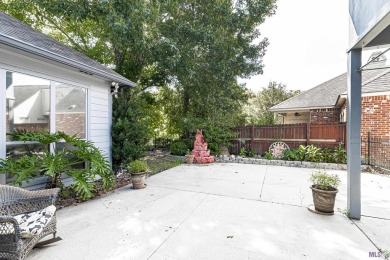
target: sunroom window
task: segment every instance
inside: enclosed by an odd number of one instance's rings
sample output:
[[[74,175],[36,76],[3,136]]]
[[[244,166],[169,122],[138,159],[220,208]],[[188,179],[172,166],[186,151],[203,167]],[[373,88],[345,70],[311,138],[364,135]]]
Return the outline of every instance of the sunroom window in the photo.
[[[68,85],[60,83],[54,83],[56,91],[56,104],[55,108],[56,112],[56,131],[62,131],[69,135],[77,135],[81,138],[86,138],[86,89],[82,88],[75,87]]]
[[[62,131],[70,135],[76,135],[81,138],[87,138],[87,89],[85,88],[57,82],[16,72],[6,71],[6,94],[5,98],[6,116],[5,133],[7,134],[6,139],[6,156],[19,157],[30,154],[36,154],[42,152],[45,148],[42,144],[35,142],[23,142],[11,140],[10,134],[17,130],[37,131],[42,130],[53,132],[58,131]],[[49,148],[58,150],[67,146],[61,143]],[[11,181],[8,175],[6,182]],[[80,167],[79,165],[74,167]]]

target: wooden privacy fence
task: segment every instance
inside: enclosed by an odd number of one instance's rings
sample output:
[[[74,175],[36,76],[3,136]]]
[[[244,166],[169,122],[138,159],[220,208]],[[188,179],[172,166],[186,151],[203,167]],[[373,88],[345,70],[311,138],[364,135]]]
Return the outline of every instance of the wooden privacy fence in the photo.
[[[295,148],[301,145],[307,145],[312,144],[321,147],[335,147],[341,144],[344,145],[346,141],[346,123],[319,124],[302,123],[304,124],[277,125],[261,126],[242,126],[232,129],[237,134],[237,138],[231,141],[232,145],[230,148],[230,152],[237,155],[243,147],[247,150],[252,150],[257,154],[264,154],[272,143],[279,141],[284,142],[289,145],[290,148]]]

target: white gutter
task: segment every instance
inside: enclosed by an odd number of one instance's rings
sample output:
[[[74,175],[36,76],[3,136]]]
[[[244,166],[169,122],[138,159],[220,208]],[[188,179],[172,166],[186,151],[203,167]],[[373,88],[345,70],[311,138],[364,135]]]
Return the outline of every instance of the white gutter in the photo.
[[[298,108],[300,107],[296,108],[280,109],[270,109],[267,111],[272,112],[280,112],[297,111],[299,110],[302,111],[316,109],[323,109],[336,108],[333,106],[327,106],[325,107],[312,107]]]

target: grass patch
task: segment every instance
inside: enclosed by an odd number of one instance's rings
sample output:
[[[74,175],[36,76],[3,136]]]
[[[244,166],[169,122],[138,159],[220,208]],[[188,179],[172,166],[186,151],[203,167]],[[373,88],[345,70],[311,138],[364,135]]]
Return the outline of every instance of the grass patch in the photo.
[[[146,159],[147,164],[149,169],[149,175],[153,175],[177,166],[181,165],[183,162],[174,157],[170,156],[160,156],[156,157],[150,157]]]

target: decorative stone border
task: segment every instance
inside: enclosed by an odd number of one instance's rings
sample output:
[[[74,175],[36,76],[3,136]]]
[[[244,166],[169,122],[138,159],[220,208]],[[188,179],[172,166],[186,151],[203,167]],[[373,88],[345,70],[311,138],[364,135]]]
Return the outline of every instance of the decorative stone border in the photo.
[[[228,156],[216,156],[216,162],[221,163],[238,163],[249,164],[268,165],[281,166],[290,167],[313,168],[321,169],[340,170],[347,170],[347,164],[325,163],[293,161],[280,160],[276,160],[272,159],[272,160],[253,158],[249,158],[238,156],[237,157],[233,155]],[[362,165],[361,168],[362,171],[369,171],[369,167],[365,165]]]

